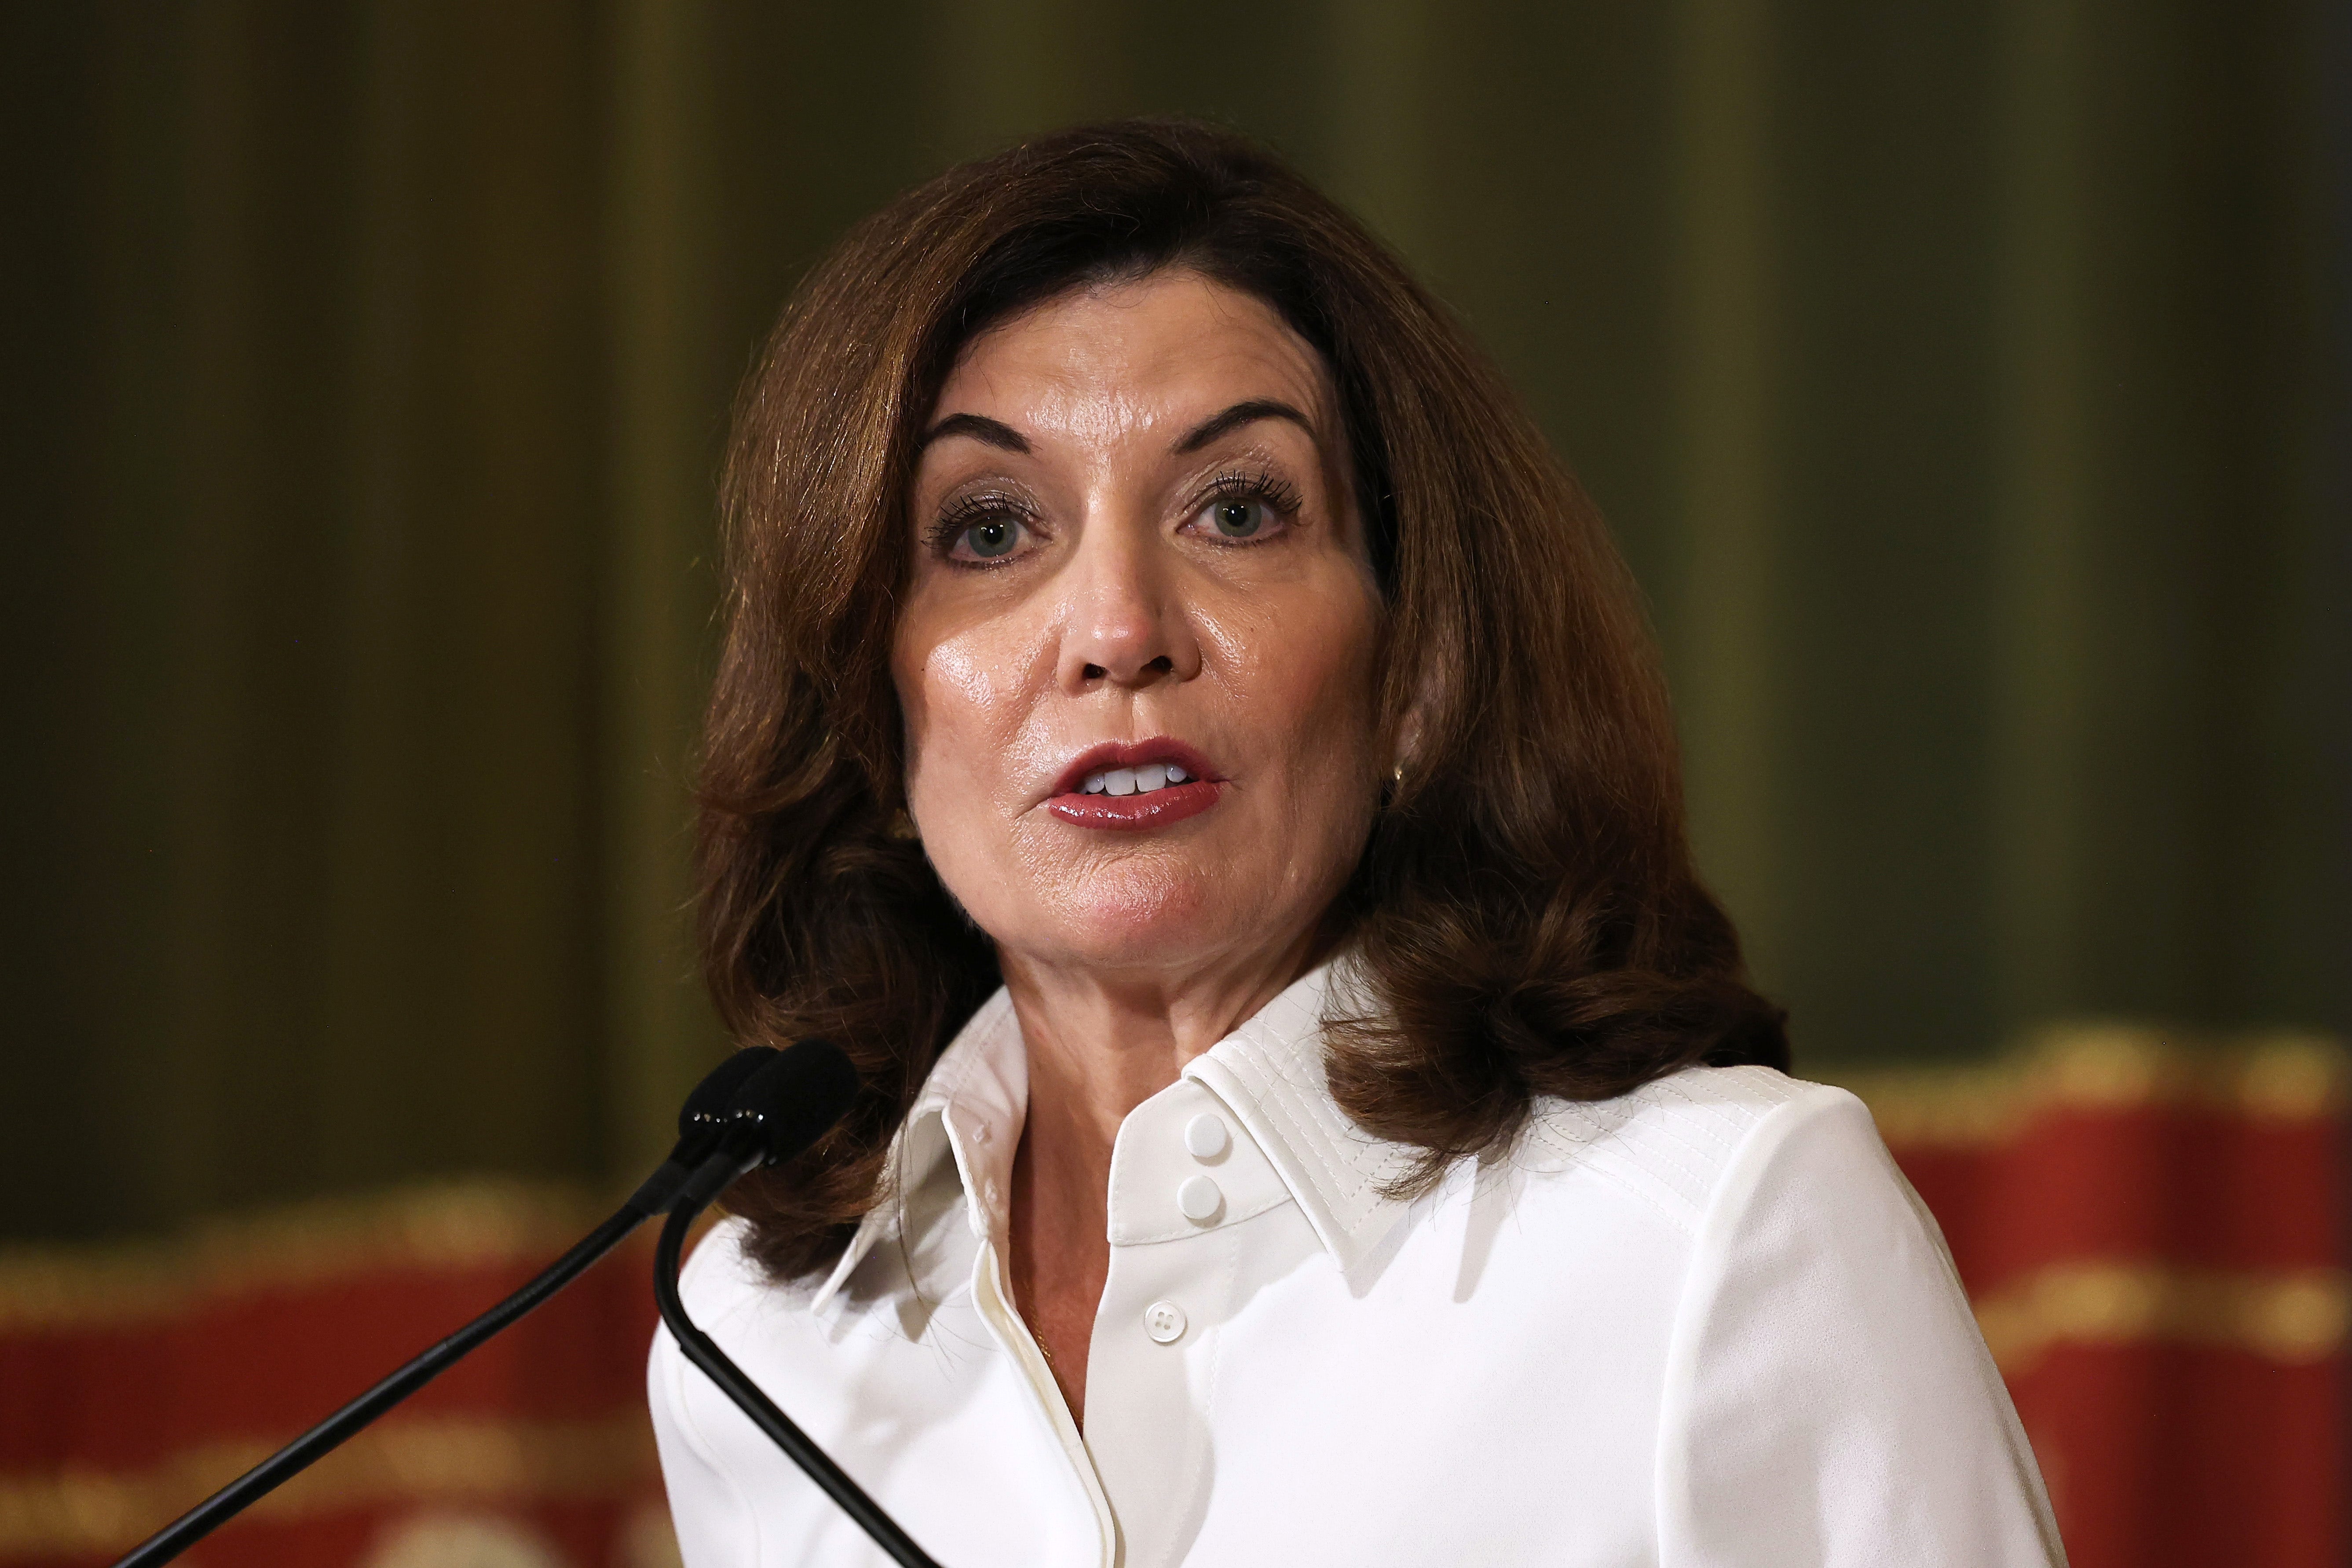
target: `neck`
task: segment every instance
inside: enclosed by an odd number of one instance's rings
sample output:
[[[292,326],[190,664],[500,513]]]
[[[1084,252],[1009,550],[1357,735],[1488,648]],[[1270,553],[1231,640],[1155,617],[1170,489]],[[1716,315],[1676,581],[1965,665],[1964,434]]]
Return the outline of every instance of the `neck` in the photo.
[[[1022,1028],[1028,1066],[1028,1116],[1023,1142],[1033,1160],[1077,1163],[1090,1176],[1097,1207],[1105,1198],[1111,1150],[1119,1126],[1133,1109],[1175,1081],[1184,1066],[1250,1017],[1312,966],[1316,945],[1310,933],[1281,949],[1214,972],[1180,977],[1115,975],[1040,963],[1007,952],[1001,957],[1005,984]]]

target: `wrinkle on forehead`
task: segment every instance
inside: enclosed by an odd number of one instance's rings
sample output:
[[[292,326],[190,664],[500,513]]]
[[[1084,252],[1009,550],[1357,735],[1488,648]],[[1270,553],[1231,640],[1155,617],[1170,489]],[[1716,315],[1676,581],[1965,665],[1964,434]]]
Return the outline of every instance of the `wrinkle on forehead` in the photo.
[[[1108,447],[1158,434],[1169,444],[1231,400],[1223,395],[1239,383],[1255,383],[1307,408],[1328,431],[1331,399],[1320,355],[1261,300],[1189,271],[1092,287],[1046,301],[976,336],[964,349],[942,388],[931,421],[957,413],[982,413],[1012,425],[1029,437],[1088,447]],[[1143,311],[1147,304],[1167,305],[1170,291],[1180,291],[1181,310]]]

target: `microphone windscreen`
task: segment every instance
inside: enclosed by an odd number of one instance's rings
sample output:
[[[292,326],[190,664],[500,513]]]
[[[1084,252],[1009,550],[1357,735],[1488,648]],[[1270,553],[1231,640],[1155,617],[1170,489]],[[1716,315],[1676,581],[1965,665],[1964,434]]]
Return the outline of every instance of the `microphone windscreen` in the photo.
[[[773,1047],[752,1046],[736,1050],[705,1076],[687,1098],[678,1115],[678,1131],[682,1140],[709,1134],[713,1125],[732,1109],[740,1091],[753,1074],[782,1054]]]
[[[736,1114],[758,1119],[763,1164],[786,1162],[815,1142],[846,1113],[859,1090],[858,1074],[843,1051],[829,1041],[807,1038],[785,1048],[760,1066],[746,1079],[732,1105]]]

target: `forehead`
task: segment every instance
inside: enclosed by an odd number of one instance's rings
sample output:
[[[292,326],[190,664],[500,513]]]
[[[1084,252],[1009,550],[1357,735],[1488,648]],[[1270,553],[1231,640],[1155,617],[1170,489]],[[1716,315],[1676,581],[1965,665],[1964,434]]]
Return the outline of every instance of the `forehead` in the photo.
[[[1096,433],[1151,426],[1253,397],[1277,397],[1327,419],[1332,402],[1320,354],[1262,300],[1190,271],[1171,271],[1129,282],[1089,287],[1055,298],[976,336],[960,354],[943,385],[933,417],[963,412],[1018,416],[1035,426],[1108,426]]]

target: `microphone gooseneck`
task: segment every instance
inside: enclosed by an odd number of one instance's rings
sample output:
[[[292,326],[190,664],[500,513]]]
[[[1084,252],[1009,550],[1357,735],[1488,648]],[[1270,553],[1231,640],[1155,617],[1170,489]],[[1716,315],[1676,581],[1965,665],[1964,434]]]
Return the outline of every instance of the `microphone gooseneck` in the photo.
[[[120,1560],[114,1568],[153,1568],[165,1563],[331,1451],[475,1349],[546,1301],[657,1212],[669,1205],[721,1147],[776,1115],[772,1070],[788,1053],[769,1047],[751,1047],[734,1053],[702,1080],[689,1096],[679,1117],[680,1137],[666,1160],[619,1210],[514,1294],[415,1357],[309,1431],[216,1492]],[[757,1094],[759,1105],[737,1114]],[[770,1080],[755,1089],[764,1072]]]
[[[751,1169],[789,1160],[815,1142],[845,1113],[857,1090],[857,1077],[843,1053],[827,1042],[811,1040],[793,1046],[747,1080],[726,1131],[675,1198],[656,1245],[654,1285],[661,1318],[688,1360],[707,1375],[895,1562],[908,1568],[939,1568],[938,1564],[689,1319],[677,1287],[685,1238],[696,1218],[729,1184]]]

